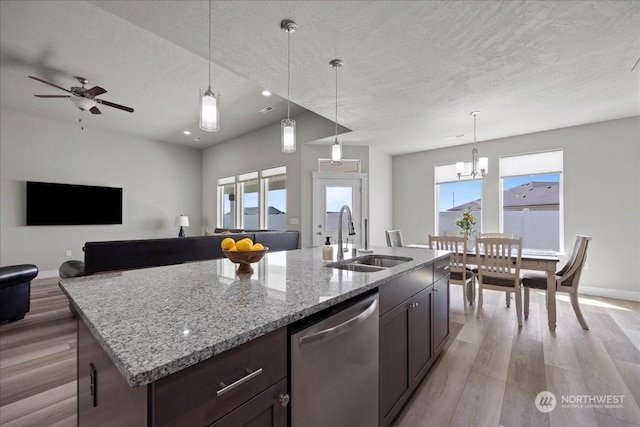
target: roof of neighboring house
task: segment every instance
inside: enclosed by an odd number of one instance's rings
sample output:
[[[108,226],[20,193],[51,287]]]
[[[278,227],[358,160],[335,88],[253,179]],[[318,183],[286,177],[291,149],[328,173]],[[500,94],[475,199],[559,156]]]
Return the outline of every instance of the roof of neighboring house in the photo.
[[[534,206],[550,206],[559,205],[559,182],[544,182],[531,182],[514,187],[504,191],[503,196],[503,206],[506,208]],[[448,211],[461,211],[472,205],[474,210],[480,210],[481,206],[480,199],[453,207]]]
[[[245,207],[244,210],[244,214],[247,215],[258,215],[258,207]],[[284,214],[286,213],[272,206],[268,206],[268,215],[275,215]],[[230,215],[230,212],[226,212],[225,215]]]

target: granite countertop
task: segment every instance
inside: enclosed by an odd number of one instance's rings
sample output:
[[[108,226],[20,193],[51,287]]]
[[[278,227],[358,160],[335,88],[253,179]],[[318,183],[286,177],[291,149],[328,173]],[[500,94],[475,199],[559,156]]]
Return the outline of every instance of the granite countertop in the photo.
[[[147,384],[360,294],[448,254],[427,249],[374,247],[375,254],[410,257],[414,260],[383,271],[366,273],[327,268],[321,260],[321,248],[315,248],[269,253],[258,263],[253,264],[254,274],[235,276],[236,265],[225,259],[214,260],[88,276],[61,280],[60,286],[84,321],[131,387]]]

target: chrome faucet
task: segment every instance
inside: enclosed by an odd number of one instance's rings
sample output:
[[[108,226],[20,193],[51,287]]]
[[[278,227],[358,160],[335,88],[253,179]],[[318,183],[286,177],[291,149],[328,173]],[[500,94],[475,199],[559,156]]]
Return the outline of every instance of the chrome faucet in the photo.
[[[337,259],[340,260],[344,259],[343,246],[342,234],[343,214],[346,209],[348,217],[348,229],[349,227],[348,235],[356,235],[352,219],[352,214],[350,209],[348,205],[343,205],[340,210],[339,214],[338,235],[338,244]]]

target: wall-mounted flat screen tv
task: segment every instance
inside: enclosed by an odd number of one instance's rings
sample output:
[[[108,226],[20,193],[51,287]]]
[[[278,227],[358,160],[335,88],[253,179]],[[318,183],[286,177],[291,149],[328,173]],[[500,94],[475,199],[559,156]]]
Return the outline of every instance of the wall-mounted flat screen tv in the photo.
[[[41,225],[91,225],[122,224],[123,189],[120,188],[26,181],[26,225],[30,226]]]

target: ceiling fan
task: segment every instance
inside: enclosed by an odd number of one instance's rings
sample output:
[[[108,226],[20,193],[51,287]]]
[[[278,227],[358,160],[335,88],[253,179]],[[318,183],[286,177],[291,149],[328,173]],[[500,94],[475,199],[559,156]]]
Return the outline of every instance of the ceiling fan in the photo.
[[[35,97],[44,98],[69,98],[74,105],[83,111],[87,110],[94,114],[102,114],[95,104],[99,104],[130,112],[134,112],[133,108],[121,105],[94,97],[104,94],[108,91],[98,86],[87,89],[85,86],[89,82],[86,78],[80,77],[75,77],[81,85],[81,87],[73,86],[70,90],[33,76],[27,76],[30,78],[62,90],[69,93],[71,95],[34,95]]]

